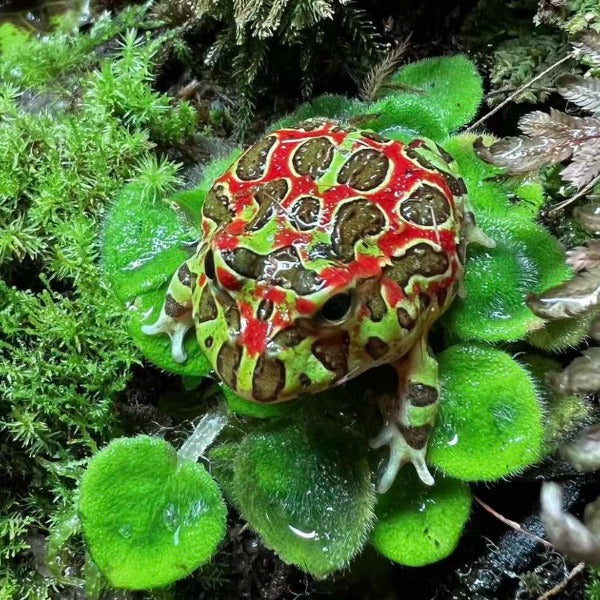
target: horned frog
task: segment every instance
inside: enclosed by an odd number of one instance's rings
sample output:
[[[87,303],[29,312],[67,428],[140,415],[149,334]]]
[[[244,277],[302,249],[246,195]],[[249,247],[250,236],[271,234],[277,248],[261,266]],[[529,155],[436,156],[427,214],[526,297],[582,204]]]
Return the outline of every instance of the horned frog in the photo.
[[[254,144],[215,181],[202,206],[202,239],[193,256],[183,263],[172,278],[159,319],[142,330],[147,334],[169,334],[175,361],[186,361],[182,343],[187,330],[195,328],[198,342],[221,380],[241,397],[259,403],[281,402],[331,388],[373,367],[389,362],[400,376],[397,396],[382,403],[385,426],[371,444],[374,449],[389,444],[390,456],[379,484],[379,492],[388,490],[402,464],[411,461],[424,484],[434,483],[425,461],[428,437],[436,418],[439,390],[436,359],[428,352],[427,331],[451,303],[463,280],[466,244],[474,240],[489,245],[489,240],[476,228],[462,179],[458,176],[453,158],[433,142],[418,138],[406,144],[327,120],[310,120],[297,126],[273,131]]]

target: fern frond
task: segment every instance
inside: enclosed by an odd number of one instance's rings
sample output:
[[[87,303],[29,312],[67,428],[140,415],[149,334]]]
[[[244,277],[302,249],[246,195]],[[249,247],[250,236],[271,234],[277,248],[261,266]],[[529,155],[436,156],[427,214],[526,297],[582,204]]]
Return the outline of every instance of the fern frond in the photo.
[[[569,74],[561,76],[557,81],[557,85],[559,93],[582,109],[595,113],[600,112],[600,78],[592,77],[584,77]]]
[[[371,101],[375,100],[379,91],[386,80],[392,75],[408,48],[411,35],[410,35],[398,46],[390,50],[383,59],[383,60],[371,68],[363,82],[359,94],[361,99],[367,101]]]
[[[577,58],[584,58],[594,67],[600,67],[600,33],[596,32],[592,30],[588,30],[581,34],[576,42],[572,43],[576,53]]]

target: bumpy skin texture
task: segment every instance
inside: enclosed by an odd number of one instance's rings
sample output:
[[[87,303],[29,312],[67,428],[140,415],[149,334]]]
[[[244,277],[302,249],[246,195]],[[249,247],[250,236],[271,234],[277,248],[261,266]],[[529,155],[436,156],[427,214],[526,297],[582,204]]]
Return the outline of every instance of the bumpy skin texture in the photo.
[[[299,126],[270,133],[253,145],[215,182],[204,203],[202,219],[203,239],[195,255],[178,270],[164,306],[165,316],[186,321],[191,315],[199,343],[223,381],[242,397],[259,402],[277,402],[326,389],[379,364],[397,361],[411,349],[452,301],[463,273],[465,208],[466,190],[448,155],[431,141],[417,139],[406,145],[332,122],[310,121]]]

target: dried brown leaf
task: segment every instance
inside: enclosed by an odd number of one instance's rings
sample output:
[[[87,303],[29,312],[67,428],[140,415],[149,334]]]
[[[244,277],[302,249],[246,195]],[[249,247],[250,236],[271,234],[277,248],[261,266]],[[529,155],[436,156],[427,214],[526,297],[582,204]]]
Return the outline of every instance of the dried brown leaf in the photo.
[[[594,346],[583,352],[582,355],[575,359],[561,372],[551,372],[546,375],[547,382],[558,392],[565,395],[572,394],[585,394],[593,392],[600,391],[600,347]]]
[[[578,188],[585,186],[600,174],[600,136],[579,145],[574,149],[572,162],[561,172],[562,179]]]
[[[567,318],[576,316],[600,304],[600,267],[597,266],[593,269],[580,272],[567,282],[538,295],[531,295],[528,299],[527,304],[536,315],[549,320]]]
[[[588,240],[584,246],[575,247],[567,252],[567,262],[575,271],[592,270],[600,268],[600,240]],[[579,220],[578,215],[588,209],[592,209],[598,213],[592,216],[600,228],[600,206],[594,205],[575,208],[574,213]]]
[[[580,189],[595,179],[600,172],[600,119],[593,117],[576,117],[551,108],[549,113],[535,111],[523,117],[519,124],[525,135],[505,138],[496,142],[487,149],[479,139],[474,145],[478,156],[484,161],[506,169],[512,174],[529,172],[573,157],[573,163],[563,171],[563,179]]]
[[[589,504],[585,507],[583,523],[571,514],[564,511],[562,507],[563,493],[560,485],[553,482],[545,482],[542,486],[540,498],[541,510],[540,516],[545,528],[547,537],[557,550],[577,561],[583,561],[590,565],[600,565],[600,538],[597,531],[600,518],[600,498]]]
[[[585,429],[577,435],[577,437],[561,447],[558,453],[562,459],[568,462],[579,472],[593,472],[600,469],[600,424],[595,424]]]
[[[559,93],[582,109],[594,113],[600,111],[600,79],[595,77],[584,77],[572,74],[565,74],[558,78],[556,82]]]
[[[519,127],[524,134],[531,137],[545,136],[549,136],[556,139],[569,138],[570,134],[571,124],[565,122],[560,117],[560,111],[551,110],[550,114],[540,111],[534,111],[523,116],[519,121]]]
[[[475,141],[474,148],[479,158],[498,167],[502,167],[515,174],[524,173],[542,168],[547,165],[557,163],[570,157],[572,153],[572,149],[566,137],[562,143],[550,137],[543,136],[530,138],[523,136],[517,137],[508,137],[496,142],[489,147],[485,147],[481,138]]]
[[[576,51],[576,56],[579,58],[583,57],[587,59],[590,64],[595,67],[600,67],[600,34],[590,29],[582,34],[573,45]]]

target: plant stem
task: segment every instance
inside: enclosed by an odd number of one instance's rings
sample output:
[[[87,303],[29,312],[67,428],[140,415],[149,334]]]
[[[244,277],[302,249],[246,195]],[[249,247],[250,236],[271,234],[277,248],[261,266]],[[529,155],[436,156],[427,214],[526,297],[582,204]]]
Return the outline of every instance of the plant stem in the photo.
[[[598,175],[577,193],[573,196],[565,200],[554,207],[548,213],[552,213],[563,208],[585,195],[589,192],[594,188],[596,184],[600,183],[600,175]]]
[[[474,123],[465,129],[466,132],[472,131],[486,121],[490,117],[500,110],[534,83],[540,79],[560,65],[573,57],[573,53],[571,52],[551,65],[543,71],[520,87],[497,106]]]
[[[196,425],[192,433],[183,444],[178,451],[178,457],[180,461],[189,460],[195,463],[203,455],[206,449],[216,438],[225,426],[228,420],[227,414],[223,410],[216,409],[204,415]]]

